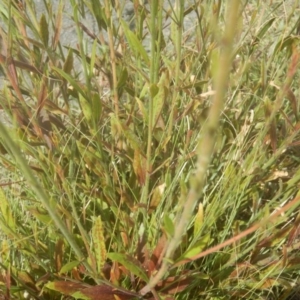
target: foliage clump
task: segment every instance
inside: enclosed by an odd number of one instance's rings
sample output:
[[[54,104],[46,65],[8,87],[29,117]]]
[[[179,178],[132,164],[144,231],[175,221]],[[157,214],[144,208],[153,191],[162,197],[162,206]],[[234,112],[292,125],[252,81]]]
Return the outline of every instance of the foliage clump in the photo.
[[[131,20],[124,20],[124,3],[117,1],[71,1],[65,5],[63,0],[56,5],[44,0],[45,12],[37,17],[36,6],[32,0],[16,1],[4,0],[0,5],[2,23],[0,28],[1,46],[0,59],[4,80],[0,95],[0,157],[2,178],[0,193],[0,299],[130,299],[285,299],[298,286],[299,210],[299,103],[299,7],[291,1],[193,1],[176,0],[173,4],[156,0],[144,5],[134,0]],[[75,45],[65,45],[62,31],[65,18],[69,16],[78,36]],[[192,15],[195,22],[187,29],[185,20]],[[86,19],[93,19],[95,28],[88,27]]]

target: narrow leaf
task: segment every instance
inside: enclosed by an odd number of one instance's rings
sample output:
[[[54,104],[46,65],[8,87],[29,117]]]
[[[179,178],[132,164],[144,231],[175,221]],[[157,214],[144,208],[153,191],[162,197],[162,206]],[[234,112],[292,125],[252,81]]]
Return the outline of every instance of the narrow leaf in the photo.
[[[203,223],[204,215],[203,209],[203,205],[201,202],[198,207],[198,211],[195,218],[194,225],[194,237],[196,237],[200,231],[201,228]]]
[[[96,58],[97,49],[98,43],[97,45],[97,40],[94,40],[91,51],[90,67],[90,73],[92,77],[92,75],[94,70]]]
[[[83,96],[85,97],[85,93],[78,82],[76,82],[76,80],[68,74],[62,70],[53,66],[52,65],[52,69],[65,79],[75,90]]]
[[[151,199],[150,205],[150,209],[156,209],[159,204],[160,204],[162,197],[163,194],[166,186],[166,183],[165,183],[158,185],[153,191],[153,193]]]
[[[147,124],[148,124],[148,112],[145,107],[143,103],[140,99],[136,97],[135,99],[136,99],[139,109],[139,114],[140,112],[143,118],[144,123]]]
[[[72,261],[68,263],[63,266],[62,267],[59,272],[59,274],[63,274],[67,273],[76,267],[80,264],[80,261]]]
[[[92,102],[92,106],[93,118],[95,122],[96,126],[100,120],[101,113],[102,111],[102,107],[101,100],[99,94],[100,93],[93,93],[91,98]]]
[[[73,69],[73,53],[72,49],[69,49],[67,57],[64,63],[63,70],[66,74],[70,74],[72,69]]]
[[[161,114],[168,92],[167,85],[168,87],[168,79],[166,73],[163,73],[157,86],[158,87],[158,91],[154,98],[153,99],[153,128],[151,129],[155,128]]]
[[[107,255],[109,259],[113,260],[111,261],[116,261],[123,265],[126,269],[132,273],[146,282],[148,282],[148,278],[143,268],[137,260],[130,256],[125,254],[117,253],[108,253]]]
[[[178,261],[179,261],[182,259],[192,258],[196,255],[202,252],[203,250],[207,245],[210,240],[210,236],[211,235],[207,234],[204,236],[200,238],[202,239],[197,242],[190,248],[186,251]]]
[[[262,27],[261,27],[256,35],[255,40],[255,41],[258,40],[262,39],[263,37],[271,26],[275,20],[277,18],[274,18],[276,17],[272,18],[264,23]]]
[[[277,137],[276,122],[275,117],[271,122],[269,131],[269,135],[271,147],[274,153],[276,152],[277,146]],[[267,97],[265,100],[265,111],[266,119],[269,119],[271,115],[274,108],[271,102]]]
[[[84,116],[88,123],[92,121],[93,111],[92,113],[92,108],[88,100],[81,94],[79,94],[79,101],[82,112]]]
[[[136,134],[124,124],[122,124],[123,133],[124,135],[127,139],[130,144],[131,147],[135,150],[141,150],[142,148],[142,146],[140,140]]]
[[[53,49],[57,49],[56,48],[60,39],[60,35],[62,27],[62,23],[63,7],[63,1],[60,1],[58,8],[57,15],[56,14],[56,19],[54,31],[53,41],[52,43]]]
[[[133,164],[133,168],[134,172],[137,177],[138,181],[141,186],[144,185],[146,176],[146,170],[145,165],[146,167],[146,161],[145,157],[141,155],[140,151],[137,148],[134,152]]]
[[[52,220],[48,213],[44,210],[35,208],[36,207],[27,207],[27,211],[31,213],[36,219],[43,223],[47,225],[49,225],[49,224]]]
[[[168,234],[169,236],[173,237],[174,235],[175,229],[174,224],[170,217],[166,214],[164,217],[164,228]]]
[[[147,53],[142,44],[135,34],[130,30],[127,24],[127,23],[122,20],[121,19],[121,24],[124,31],[125,35],[132,50],[132,51],[137,52],[140,54],[146,64],[149,65],[150,63],[149,57],[148,57]]]
[[[90,287],[73,294],[72,296],[76,299],[80,299],[97,300],[99,299],[104,300],[130,300],[136,298],[136,296],[140,296],[138,294],[127,291],[122,289],[122,290],[105,285],[97,285],[99,286]]]
[[[55,281],[53,282],[49,282],[44,286],[47,288],[61,293],[65,295],[71,295],[76,292],[82,290],[86,288],[86,285],[80,283],[67,281]]]
[[[42,41],[44,45],[45,46],[47,47],[48,46],[49,36],[48,26],[46,18],[44,14],[42,14],[40,21],[40,33]]]
[[[1,212],[5,222],[8,227],[15,232],[16,225],[10,207],[10,205],[2,188],[0,188],[0,212]]]
[[[55,248],[55,254],[54,252],[55,258],[55,263],[56,271],[59,272],[61,270],[63,258],[64,248],[64,243],[63,239],[60,238],[56,243]]]

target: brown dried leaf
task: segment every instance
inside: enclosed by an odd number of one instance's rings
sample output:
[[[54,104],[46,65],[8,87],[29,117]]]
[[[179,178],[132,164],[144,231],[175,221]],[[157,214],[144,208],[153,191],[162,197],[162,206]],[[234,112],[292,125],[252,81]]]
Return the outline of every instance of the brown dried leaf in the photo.
[[[46,285],[47,288],[61,293],[67,295],[74,297],[76,299],[82,299],[97,300],[101,298],[103,300],[114,300],[118,299],[123,300],[129,300],[135,297],[140,296],[136,293],[125,290],[115,288],[108,285],[103,285],[91,286],[84,284],[75,282],[67,281],[56,281],[54,282],[48,282]]]
[[[63,254],[64,243],[62,239],[58,239],[55,246],[55,254],[54,252],[55,258],[55,265],[57,273],[59,273],[61,269],[62,266]]]
[[[277,140],[276,125],[276,121],[274,118],[271,122],[269,132],[269,137],[272,150],[275,154],[277,147]],[[271,103],[269,99],[266,99],[265,104],[265,111],[266,119],[267,119],[271,116],[273,108]]]
[[[48,44],[49,38],[49,33],[47,20],[45,14],[42,14],[42,15],[40,19],[40,28],[39,28],[41,39],[45,47],[46,46],[47,48]]]
[[[25,101],[22,94],[20,89],[19,86],[18,78],[14,61],[11,49],[9,37],[2,32],[0,27],[0,64],[2,65],[8,79],[9,79],[10,83],[17,95],[20,101],[24,102]]]
[[[120,271],[118,262],[113,262],[110,272],[110,282],[111,282],[116,285],[119,283],[120,275],[121,274]]]
[[[165,234],[163,234],[160,238],[154,250],[150,259],[146,260],[145,259],[144,266],[147,271],[150,276],[159,266],[161,262],[165,252],[166,242],[167,244],[167,238]]]
[[[146,176],[146,160],[137,148],[134,152],[133,167],[134,171],[138,179],[138,181],[141,186],[144,185]]]
[[[45,286],[49,289],[59,292],[65,295],[71,295],[77,292],[87,288],[87,285],[78,282],[64,281],[56,281],[52,282],[48,282]]]
[[[100,294],[102,300],[114,300],[118,299],[123,300],[129,300],[135,298],[140,295],[133,293],[129,291],[121,290],[105,285],[99,285],[97,286],[92,287],[82,290],[80,293],[85,296],[90,298],[88,299],[93,300],[98,300]]]
[[[291,230],[288,235],[288,239],[287,244],[288,247],[292,245],[294,243],[298,241],[299,241],[300,233],[300,213],[299,213],[294,222],[292,226]]]
[[[185,290],[191,283],[193,279],[191,278],[193,277],[188,277],[184,275],[179,275],[181,276],[177,276],[169,277],[165,280],[162,281],[158,283],[157,287],[160,288],[169,295],[174,295]]]
[[[291,89],[289,88],[287,92],[287,97],[290,102],[292,109],[293,112],[297,121],[298,121],[298,110],[297,99],[295,95]]]
[[[64,5],[62,0],[59,4],[57,13],[56,18],[56,20],[54,34],[52,42],[52,45],[53,49],[57,49],[56,48],[60,39],[60,35],[62,26],[62,17]]]
[[[51,133],[52,135],[52,126],[51,124],[49,115],[47,111],[43,108],[39,110],[37,118],[38,118],[38,123],[40,127],[41,132],[42,130],[43,137],[49,149],[52,150],[54,149],[54,144],[52,140]]]
[[[156,209],[160,202],[161,202],[162,196],[164,192],[166,185],[166,183],[163,183],[154,188],[152,195],[150,204],[150,208],[151,210]]]

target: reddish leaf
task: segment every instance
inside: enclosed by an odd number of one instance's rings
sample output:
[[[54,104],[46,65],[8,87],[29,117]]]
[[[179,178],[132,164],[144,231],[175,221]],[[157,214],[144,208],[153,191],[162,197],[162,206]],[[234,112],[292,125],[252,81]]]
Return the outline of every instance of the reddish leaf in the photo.
[[[274,118],[271,122],[269,132],[268,142],[270,142],[273,152],[275,153],[277,148],[277,140],[276,125],[276,121]],[[266,99],[265,104],[265,114],[267,119],[271,116],[273,109],[274,109],[270,100],[268,99]]]
[[[10,270],[8,267],[6,274],[6,298],[9,299],[10,299],[11,282]]]
[[[132,273],[138,277],[146,282],[148,282],[148,277],[141,263],[135,258],[129,255],[118,253],[108,253],[107,256],[108,258],[121,264],[122,264],[125,269],[124,272],[128,271]]]
[[[72,278],[74,278],[76,280],[81,281],[82,280],[78,270],[77,268],[73,268],[71,272],[72,274]]]
[[[184,275],[179,275],[181,276],[168,277],[167,279],[162,281],[158,283],[157,287],[161,290],[168,293],[168,295],[174,295],[177,293],[181,292],[187,288],[191,283],[193,279],[192,277],[188,277]]]
[[[118,284],[120,277],[120,271],[118,262],[113,262],[113,264],[110,271],[110,282],[112,282],[114,284]]]
[[[288,247],[292,245],[294,243],[298,241],[299,241],[300,231],[300,215],[299,213],[295,220],[290,232],[289,233],[288,237],[287,244]]]
[[[1,34],[0,47],[0,64],[2,65],[8,79],[13,89],[16,93],[18,97],[19,100],[23,102],[25,101],[21,92],[19,85],[17,73],[15,65],[15,63],[12,57],[12,53],[9,39],[8,37]]]
[[[64,5],[63,2],[60,2],[57,13],[56,18],[56,20],[54,34],[52,42],[52,46],[55,50],[59,42],[61,30],[62,28],[62,18]]]
[[[121,289],[112,287],[108,285],[103,285],[91,286],[77,282],[65,281],[58,281],[54,282],[50,282],[45,286],[49,289],[59,292],[65,295],[69,295],[77,299],[81,299],[98,300],[98,299],[105,300],[114,300],[118,299],[123,300],[129,300],[135,297],[139,297],[140,295],[136,293]]]
[[[139,296],[138,294],[127,291],[121,290],[105,285],[100,285],[92,287],[83,290],[81,293],[85,296],[89,297],[91,300],[95,300],[100,299],[99,295],[101,295],[101,299],[104,300],[114,300],[118,299],[123,300],[129,300]]]
[[[48,282],[46,285],[47,288],[60,292],[66,295],[70,295],[77,291],[87,288],[87,286],[83,284],[78,282],[64,281],[55,281],[53,282]]]
[[[295,116],[296,120],[298,120],[298,108],[297,108],[298,106],[297,99],[295,95],[291,89],[289,88],[288,87],[287,96],[287,97],[290,102],[292,110]]]
[[[144,264],[149,273],[149,275],[153,273],[153,271],[157,269],[161,262],[165,252],[165,247],[167,242],[167,238],[165,234],[163,234],[160,238],[154,250],[150,259],[151,260],[145,261],[145,263]]]
[[[55,261],[56,271],[59,272],[61,270],[62,264],[63,253],[64,243],[62,239],[60,239],[56,242],[55,249]]]
[[[133,166],[134,171],[138,179],[139,183],[141,186],[144,185],[146,176],[146,162],[145,158],[138,149],[135,149],[134,153]]]

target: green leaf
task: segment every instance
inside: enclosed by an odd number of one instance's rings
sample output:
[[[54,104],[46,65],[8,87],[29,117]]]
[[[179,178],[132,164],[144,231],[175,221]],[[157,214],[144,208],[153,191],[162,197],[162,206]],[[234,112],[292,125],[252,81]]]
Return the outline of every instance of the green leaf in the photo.
[[[124,31],[126,37],[131,48],[133,52],[137,52],[139,53],[146,64],[149,65],[150,63],[149,57],[148,57],[147,53],[142,44],[137,37],[129,28],[127,24],[127,23],[122,20],[121,21],[122,27]]]
[[[13,238],[17,238],[17,236],[15,232],[13,232],[11,228],[7,226],[7,224],[1,217],[0,219],[0,228],[2,233],[6,235],[11,239]]]
[[[15,221],[12,214],[10,207],[10,205],[2,188],[0,188],[0,211],[3,217],[6,224],[11,230],[15,232],[16,226]]]
[[[102,27],[106,32],[107,28],[107,22],[106,17],[104,11],[104,7],[99,0],[91,0],[92,8],[91,6],[91,11],[94,15],[96,19],[98,25],[98,29],[101,30],[102,30]]]
[[[97,45],[97,40],[94,40],[91,51],[90,67],[90,76],[93,76],[93,74],[96,58],[97,49],[98,43]]]
[[[213,78],[215,78],[219,68],[220,60],[220,50],[219,48],[215,48],[211,51],[210,56],[210,71]]]
[[[291,53],[292,51],[292,46],[299,41],[299,37],[288,36],[282,40],[282,39],[279,40],[275,47],[273,52],[273,56],[274,56],[278,53],[277,52],[284,50],[286,47]]]
[[[46,18],[44,14],[42,14],[40,21],[40,33],[42,41],[44,45],[45,46],[47,47],[48,46],[49,36],[48,26]]]
[[[49,225],[52,220],[47,211],[42,209],[38,209],[35,207],[27,207],[27,211],[28,211],[38,220],[43,223],[47,225]]]
[[[188,259],[192,258],[196,255],[202,252],[205,247],[206,247],[210,240],[210,236],[211,235],[207,234],[204,236],[200,238],[202,239],[198,241],[189,248],[181,257],[178,261],[182,260],[183,259]]]
[[[128,76],[128,72],[126,68],[122,68],[121,73],[118,77],[119,78],[117,86],[118,89],[123,88],[125,86]]]
[[[89,296],[84,295],[84,292],[82,292],[78,291],[74,293],[73,292],[72,297],[76,299],[87,300],[92,300],[95,298],[92,298]]]
[[[66,74],[70,74],[72,69],[73,69],[73,53],[72,49],[69,48],[68,54],[64,63],[63,70]]]
[[[92,93],[92,97],[91,98],[92,102],[92,106],[93,118],[95,122],[96,126],[100,120],[100,118],[102,111],[102,107],[101,100],[99,94],[100,93]]]
[[[200,231],[200,230],[202,227],[204,218],[203,205],[201,202],[198,207],[198,211],[195,218],[194,225],[194,237],[196,237]]]
[[[143,117],[143,120],[145,124],[148,124],[148,112],[145,107],[143,103],[140,99],[136,97],[135,99],[136,99],[139,109]]]
[[[168,235],[172,237],[173,236],[174,236],[175,229],[174,224],[170,217],[166,214],[165,213],[164,220],[164,228],[168,234]]]
[[[113,135],[117,137],[119,137],[121,132],[124,136],[125,136],[130,145],[134,150],[138,150],[141,151],[142,147],[139,137],[129,128],[117,118],[116,117],[114,114],[111,114],[111,118],[112,134]]]
[[[139,261],[128,255],[119,253],[109,253],[107,254],[108,258],[121,264],[129,271],[146,282],[148,282],[148,277],[145,272],[143,268],[140,264]]]
[[[76,80],[68,74],[62,70],[53,66],[52,65],[52,69],[65,79],[75,90],[83,96],[86,97],[85,93],[81,87],[80,86],[78,82],[76,82]]]
[[[260,29],[256,35],[255,40],[259,40],[263,38],[263,37],[271,26],[275,20],[276,18],[274,17],[272,18],[265,23]]]
[[[122,128],[124,135],[127,139],[130,144],[131,147],[135,150],[141,150],[142,148],[142,146],[140,140],[137,135],[124,124],[122,124]]]
[[[67,273],[73,269],[73,268],[77,267],[80,263],[80,261],[72,261],[68,263],[63,266],[62,267],[59,272],[59,274],[63,274]]]
[[[84,116],[89,123],[91,122],[93,115],[92,108],[88,100],[81,94],[79,94],[79,100],[80,106]]]
[[[161,77],[157,86],[158,87],[158,91],[153,99],[153,128],[151,129],[155,128],[162,111],[165,101],[166,97],[167,99],[168,91],[167,87],[169,84],[168,79],[166,73],[164,72]]]
[[[159,91],[159,89],[157,85],[155,84],[151,84],[149,89],[150,91],[151,98],[154,98],[157,94]]]

